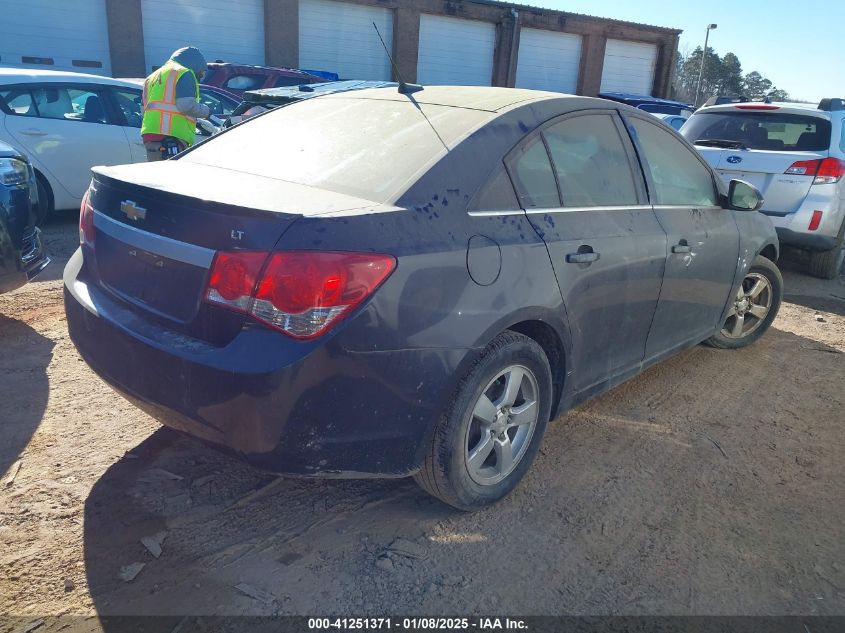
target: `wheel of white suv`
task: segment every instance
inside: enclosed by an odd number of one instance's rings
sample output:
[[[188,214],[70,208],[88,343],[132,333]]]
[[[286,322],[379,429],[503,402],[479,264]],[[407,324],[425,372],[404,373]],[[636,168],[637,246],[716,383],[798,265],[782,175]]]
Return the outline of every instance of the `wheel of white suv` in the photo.
[[[843,262],[845,262],[845,222],[843,222],[838,235],[836,248],[825,251],[810,252],[808,269],[811,275],[824,279],[834,279],[842,272]]]
[[[549,362],[542,348],[532,338],[507,330],[491,342],[462,381],[456,395],[438,423],[433,440],[421,470],[415,477],[416,482],[430,494],[461,510],[475,510],[499,500],[508,494],[519,482],[528,470],[538,451],[550,414],[553,389]]]
[[[730,312],[720,329],[706,343],[714,347],[726,349],[738,349],[751,344],[763,335],[776,317],[782,299],[783,283],[781,274],[775,263],[764,257],[758,255],[740,285],[734,297]]]

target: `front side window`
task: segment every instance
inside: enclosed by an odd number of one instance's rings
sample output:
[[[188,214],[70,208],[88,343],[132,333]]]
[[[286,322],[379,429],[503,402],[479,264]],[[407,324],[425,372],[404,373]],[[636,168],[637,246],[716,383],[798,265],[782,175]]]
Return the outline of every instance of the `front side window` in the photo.
[[[113,92],[116,101],[124,117],[127,126],[141,128],[143,114],[141,91],[119,90],[114,90]]]
[[[560,185],[564,207],[617,206],[638,205],[637,192],[630,161],[617,127],[612,116],[608,114],[595,114],[570,118],[549,127],[542,133],[546,140]]]
[[[630,122],[638,139],[653,186],[652,203],[662,205],[699,206],[718,206],[718,199],[711,173],[690,149],[669,132],[661,128],[659,123],[652,123],[634,117]]]
[[[554,175],[544,143],[540,137],[535,137],[532,141],[518,150],[515,156],[510,157],[508,168],[518,195],[520,205],[524,208],[553,208],[561,206]]]
[[[36,117],[37,111],[30,90],[12,89],[0,90],[0,99],[8,113],[14,115]]]

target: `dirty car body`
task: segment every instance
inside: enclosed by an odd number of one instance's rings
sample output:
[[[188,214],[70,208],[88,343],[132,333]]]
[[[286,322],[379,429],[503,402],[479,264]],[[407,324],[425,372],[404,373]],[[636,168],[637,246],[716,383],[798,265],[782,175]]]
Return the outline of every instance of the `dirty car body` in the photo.
[[[740,281],[757,254],[778,257],[775,230],[763,215],[724,209],[724,187],[687,143],[648,114],[608,101],[523,90],[435,87],[407,96],[392,88],[329,95],[269,111],[166,163],[96,169],[83,218],[83,243],[65,269],[65,302],[70,335],[86,362],[113,387],[164,424],[234,450],[256,464],[280,472],[306,475],[400,477],[418,472],[440,416],[487,345],[503,331],[519,332],[542,345],[553,374],[553,415],[619,383],[669,355],[707,339],[721,326]],[[287,309],[260,299],[277,254],[284,263],[314,259],[296,271],[304,278],[322,266],[326,254],[383,267],[367,297],[315,336],[310,327],[328,314]],[[659,172],[643,171],[637,156],[651,125],[687,153],[710,184],[710,204],[698,194],[685,203],[656,204],[652,192]],[[586,144],[566,137],[588,125],[615,137],[614,171],[598,168],[585,176],[599,189],[616,190],[622,172],[628,202],[616,205],[561,186],[552,173],[546,147],[560,160],[582,161]],[[252,252],[264,271],[249,279],[243,298],[220,282],[220,263],[239,256],[248,269]]]
[[[0,142],[0,293],[7,292],[23,285],[36,276],[48,265],[49,261],[41,241],[40,231],[35,227],[38,201],[34,170],[25,156],[11,146]]]

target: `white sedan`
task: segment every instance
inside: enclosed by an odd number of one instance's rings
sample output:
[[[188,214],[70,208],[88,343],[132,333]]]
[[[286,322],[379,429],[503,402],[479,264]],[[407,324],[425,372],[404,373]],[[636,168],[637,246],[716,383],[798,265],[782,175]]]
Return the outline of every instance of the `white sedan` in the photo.
[[[36,172],[39,200],[39,223],[54,209],[78,208],[91,179],[90,167],[100,165],[113,165],[147,161],[140,133],[142,113],[141,96],[143,80],[123,80],[81,73],[0,67],[0,140],[28,155]],[[230,111],[238,102],[231,97],[209,88],[208,95],[203,86],[201,97],[215,110]]]

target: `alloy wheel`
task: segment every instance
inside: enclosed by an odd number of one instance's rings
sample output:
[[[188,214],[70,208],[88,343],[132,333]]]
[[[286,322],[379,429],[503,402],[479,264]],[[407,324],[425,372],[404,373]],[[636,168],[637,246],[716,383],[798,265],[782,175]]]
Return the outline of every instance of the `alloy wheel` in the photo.
[[[749,335],[760,327],[770,312],[773,298],[773,292],[771,284],[765,276],[759,273],[753,272],[746,275],[735,297],[730,313],[720,332],[726,337],[736,339],[743,338]]]
[[[537,424],[539,409],[539,392],[537,379],[527,367],[520,365],[513,365],[504,369],[487,385],[473,408],[466,438],[465,463],[470,478],[476,483],[482,485],[495,485],[504,479],[516,468],[528,449]]]

